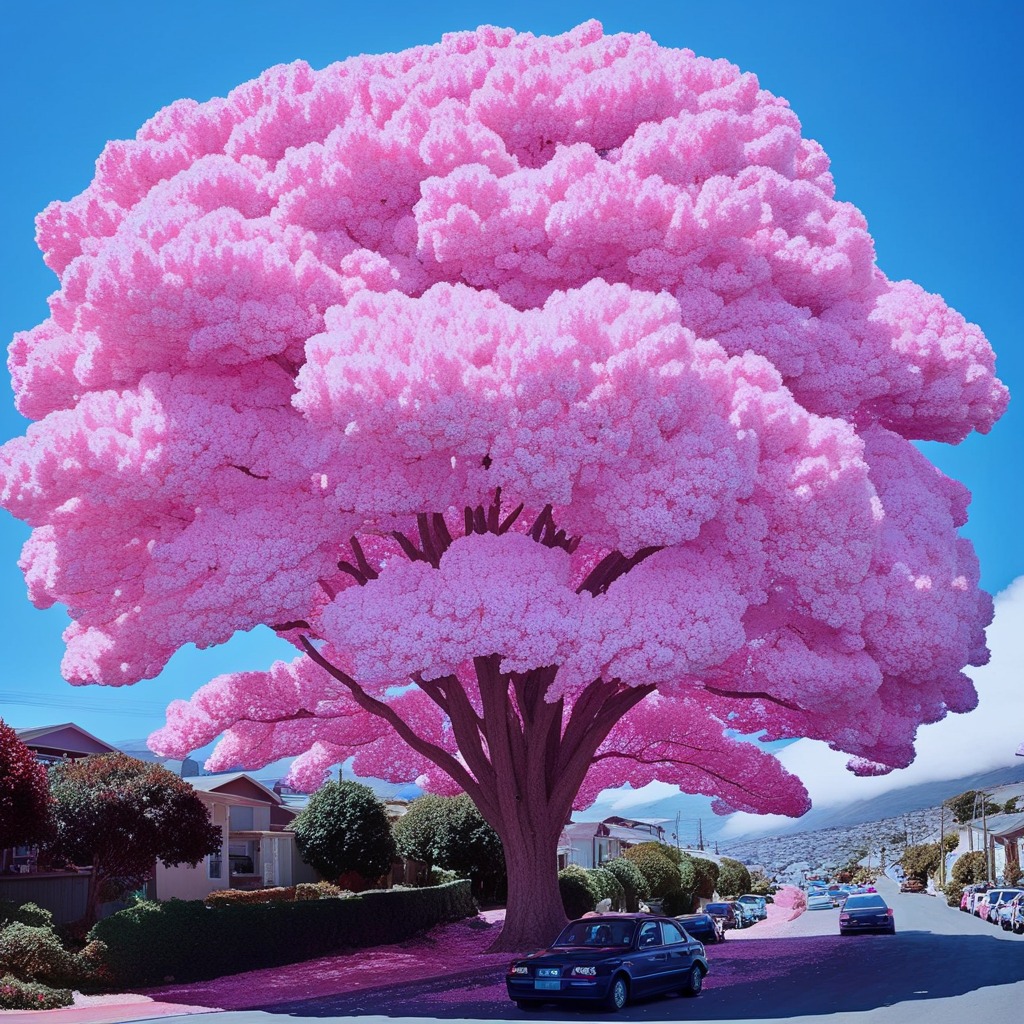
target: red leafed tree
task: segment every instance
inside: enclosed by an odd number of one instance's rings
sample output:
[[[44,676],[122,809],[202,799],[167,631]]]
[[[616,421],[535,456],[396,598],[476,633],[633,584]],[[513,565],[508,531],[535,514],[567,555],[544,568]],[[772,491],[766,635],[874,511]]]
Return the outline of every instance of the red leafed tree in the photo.
[[[100,904],[142,886],[152,875],[157,859],[172,867],[181,864],[197,865],[203,857],[221,850],[221,830],[211,822],[208,810],[191,785],[165,768],[116,752],[60,762],[51,769],[51,789],[54,801],[54,829],[46,850],[51,859],[91,868],[83,925],[90,926],[96,921]]]
[[[985,336],[936,296],[882,274],[861,212],[836,198],[827,158],[786,105],[733,66],[587,24],[553,39],[487,27],[397,55],[360,57],[315,72],[303,63],[274,68],[219,100],[173,103],[128,140],[108,144],[86,191],[40,215],[39,243],[60,281],[47,321],[14,339],[10,359],[19,409],[37,422],[0,452],[3,505],[34,527],[21,562],[35,603],[66,602],[72,615],[63,672],[72,683],[128,684],[157,673],[179,646],[221,644],[236,630],[267,625],[300,649],[295,662],[217,679],[172,708],[154,746],[181,754],[223,733],[211,765],[254,765],[298,753],[292,781],[315,788],[328,766],[355,754],[355,771],[470,795],[504,843],[510,884],[504,947],[545,942],[561,922],[554,856],[562,822],[606,786],[662,780],[718,799],[718,808],[802,814],[805,788],[744,735],[815,737],[853,755],[852,770],[872,774],[910,763],[916,728],[976,704],[964,666],[983,662],[990,609],[963,526],[969,494],[937,471],[910,442],[923,437],[952,443],[992,425],[1007,403]]]
[[[49,827],[50,799],[46,769],[18,737],[14,729],[0,719],[0,851],[11,846],[36,843],[45,838]]]

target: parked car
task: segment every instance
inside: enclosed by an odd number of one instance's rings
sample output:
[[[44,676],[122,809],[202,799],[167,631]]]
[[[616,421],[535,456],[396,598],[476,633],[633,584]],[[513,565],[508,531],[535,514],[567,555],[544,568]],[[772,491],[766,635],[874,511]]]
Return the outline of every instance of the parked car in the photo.
[[[1019,898],[1012,904],[1013,908],[1010,917],[1010,929],[1016,934],[1024,934],[1024,898]]]
[[[714,917],[720,921],[723,930],[738,928],[744,927],[742,921],[738,918],[736,909],[731,902],[717,902],[707,904],[704,909],[704,912]]]
[[[767,918],[767,904],[764,897],[750,894],[739,896],[736,901],[744,906],[753,908],[755,912],[755,920],[762,920]]]
[[[840,935],[863,931],[883,931],[891,934],[895,932],[893,909],[889,907],[878,893],[850,896],[839,916],[839,931]]]
[[[900,885],[900,893],[921,893],[926,892],[926,884],[919,879],[915,878],[906,878]]]
[[[754,908],[742,903],[737,900],[730,900],[728,901],[733,907],[736,915],[738,927],[743,928],[755,924],[758,919]]]
[[[826,892],[820,892],[813,895],[808,895],[807,900],[807,910],[829,909],[833,909],[833,902],[831,896]]]
[[[978,916],[980,909],[980,904],[991,887],[987,885],[980,886],[969,894],[967,907],[968,911],[974,916]]]
[[[980,883],[976,883],[964,887],[961,898],[960,907],[961,911],[971,913],[973,906],[973,899],[977,893],[986,891],[989,887],[985,884]]]
[[[1001,903],[995,913],[996,921],[1003,930],[1015,930],[1014,925],[1015,916],[1021,919],[1022,930],[1024,930],[1024,892],[1020,892],[1011,899]]]
[[[690,936],[706,944],[715,944],[725,941],[725,933],[719,920],[707,912],[698,914],[680,915],[675,918]]]
[[[619,1010],[632,1000],[673,990],[697,996],[709,967],[703,944],[690,936],[674,919],[643,914],[596,915],[569,922],[549,948],[511,962],[506,973],[507,993],[520,1009],[534,1009],[546,1002],[599,1001],[606,1009]]]
[[[1003,904],[1008,902],[1023,891],[1018,888],[997,888],[989,891],[979,905],[978,916],[993,924],[998,924],[998,910]]]

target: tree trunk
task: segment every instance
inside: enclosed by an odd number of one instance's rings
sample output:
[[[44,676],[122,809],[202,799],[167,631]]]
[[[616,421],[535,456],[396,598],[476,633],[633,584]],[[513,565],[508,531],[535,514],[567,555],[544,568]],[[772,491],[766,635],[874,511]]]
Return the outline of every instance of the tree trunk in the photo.
[[[100,864],[98,856],[94,856],[93,859],[87,888],[85,912],[81,922],[82,927],[88,931],[98,920],[100,901],[101,879]]]
[[[567,921],[560,895],[557,876],[557,845],[559,833],[536,834],[518,818],[503,824],[498,830],[504,847],[508,884],[507,910],[503,929],[492,945],[489,951],[529,952],[550,945]]]

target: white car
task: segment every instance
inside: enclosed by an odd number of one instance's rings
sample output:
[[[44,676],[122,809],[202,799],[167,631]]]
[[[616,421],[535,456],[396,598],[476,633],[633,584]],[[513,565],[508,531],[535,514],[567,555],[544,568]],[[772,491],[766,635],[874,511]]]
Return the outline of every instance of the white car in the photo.
[[[826,893],[816,893],[807,897],[807,910],[828,909],[833,909],[834,905],[831,896]]]

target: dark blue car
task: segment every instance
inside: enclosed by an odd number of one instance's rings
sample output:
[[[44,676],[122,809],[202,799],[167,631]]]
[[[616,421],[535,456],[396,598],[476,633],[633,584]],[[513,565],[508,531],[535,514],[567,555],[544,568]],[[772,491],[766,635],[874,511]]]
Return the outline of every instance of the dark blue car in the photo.
[[[522,1009],[533,1009],[545,1002],[597,1001],[610,1010],[619,1010],[631,1000],[674,990],[691,996],[700,993],[708,967],[703,944],[693,938],[673,919],[645,914],[611,914],[587,917],[569,923],[550,947],[509,964],[506,980],[508,995]]]

